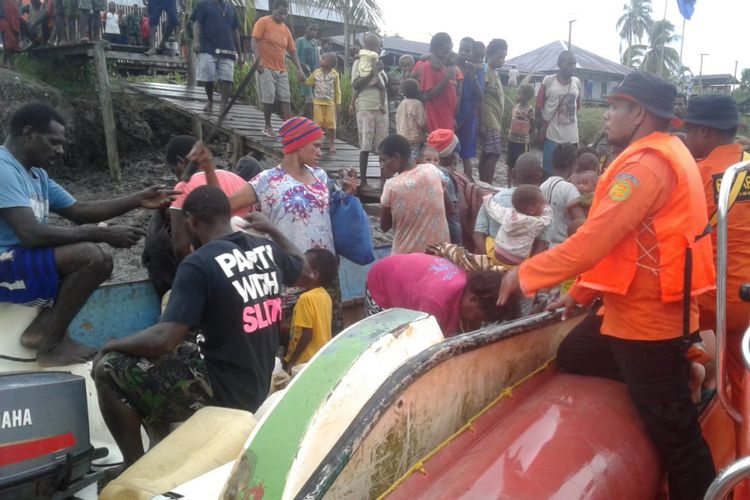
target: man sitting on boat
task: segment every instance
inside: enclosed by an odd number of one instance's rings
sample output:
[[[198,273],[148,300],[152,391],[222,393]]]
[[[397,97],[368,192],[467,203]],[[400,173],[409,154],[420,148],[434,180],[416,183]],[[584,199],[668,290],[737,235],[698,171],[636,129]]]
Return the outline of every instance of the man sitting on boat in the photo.
[[[297,285],[300,278],[308,276],[303,255],[284,235],[261,214],[248,215],[251,229],[268,234],[273,241],[234,231],[230,224],[230,203],[219,187],[201,186],[190,193],[182,207],[195,250],[179,264],[168,305],[160,323],[134,335],[108,342],[95,359],[93,371],[104,420],[123,454],[125,468],[131,465],[144,454],[139,427],[145,425],[153,444],[163,436],[166,424],[183,421],[203,406],[222,406],[255,412],[267,396],[279,343],[279,328],[281,324],[281,285]],[[193,328],[200,328],[198,344],[188,341],[188,332]]]
[[[501,286],[500,303],[520,287],[526,295],[582,274],[566,296],[549,307],[571,308],[576,304],[588,304],[601,295],[604,302],[603,320],[593,314],[581,322],[562,342],[556,358],[560,369],[570,373],[623,380],[647,430],[664,461],[668,475],[670,499],[701,499],[716,474],[711,453],[702,435],[696,408],[691,401],[688,378],[689,364],[686,352],[698,327],[698,296],[714,288],[715,278],[710,238],[701,238],[707,227],[706,203],[700,174],[692,156],[680,139],[667,133],[673,114],[676,91],[675,85],[645,72],[629,73],[609,100],[612,105],[605,118],[605,131],[611,144],[624,149],[599,181],[588,219],[574,235],[560,245],[528,260],[507,275]]]
[[[43,366],[58,366],[82,362],[92,357],[96,351],[72,341],[66,334],[69,324],[97,287],[110,276],[113,265],[111,255],[96,243],[105,243],[116,248],[131,248],[144,234],[141,229],[119,225],[104,227],[93,224],[113,218],[137,208],[156,208],[168,202],[170,193],[153,187],[128,196],[104,201],[88,202],[77,201],[63,188],[49,177],[45,169],[62,155],[65,141],[65,121],[58,112],[46,104],[32,103],[21,107],[11,115],[8,138],[0,149],[0,301],[30,306],[43,306],[42,311],[21,336],[21,344],[37,351],[37,362]],[[48,225],[48,216],[51,211],[77,224],[70,227]]]

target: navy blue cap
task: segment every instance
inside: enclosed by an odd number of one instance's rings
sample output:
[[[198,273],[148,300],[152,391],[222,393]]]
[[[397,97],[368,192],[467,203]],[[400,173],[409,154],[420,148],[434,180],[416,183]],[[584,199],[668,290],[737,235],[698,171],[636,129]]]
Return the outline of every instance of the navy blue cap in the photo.
[[[739,112],[737,103],[733,97],[724,95],[699,95],[691,98],[689,101],[684,122],[696,125],[708,127],[721,130],[728,130],[738,127],[739,123]]]
[[[647,72],[637,71],[628,74],[617,88],[608,97],[608,101],[617,98],[625,98],[634,101],[642,106],[652,114],[669,119],[679,119],[673,112],[677,94],[676,86],[672,83]]]

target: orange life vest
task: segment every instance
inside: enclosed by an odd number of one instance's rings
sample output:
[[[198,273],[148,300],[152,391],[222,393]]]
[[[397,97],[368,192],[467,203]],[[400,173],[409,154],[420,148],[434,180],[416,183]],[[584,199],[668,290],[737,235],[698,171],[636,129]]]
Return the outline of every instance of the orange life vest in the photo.
[[[654,133],[631,144],[609,167],[599,182],[590,213],[595,213],[603,197],[617,195],[612,189],[619,179],[629,179],[624,167],[632,157],[647,152],[656,153],[667,162],[674,172],[677,180],[676,186],[665,204],[653,217],[653,228],[656,234],[659,256],[659,266],[658,270],[662,302],[672,302],[682,300],[684,296],[684,277],[686,248],[692,248],[692,278],[691,295],[698,295],[715,288],[715,272],[710,238],[698,238],[706,229],[708,222],[707,211],[703,184],[695,161],[680,139],[664,133]],[[582,275],[581,282],[583,286],[604,292],[625,295],[634,279],[639,260],[638,237],[640,228],[625,238],[603,259],[593,268]],[[620,195],[626,198],[628,189],[633,189],[632,184],[623,184],[625,192]]]

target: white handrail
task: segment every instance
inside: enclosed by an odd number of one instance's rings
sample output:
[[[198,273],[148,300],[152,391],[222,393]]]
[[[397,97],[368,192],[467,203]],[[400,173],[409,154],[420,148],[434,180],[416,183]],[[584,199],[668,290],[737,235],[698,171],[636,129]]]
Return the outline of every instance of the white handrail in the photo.
[[[726,322],[727,272],[727,242],[729,199],[734,180],[738,172],[750,170],[750,160],[736,164],[728,168],[722,177],[717,206],[717,274],[716,337],[716,375],[719,400],[729,414],[736,422],[741,423],[743,419],[739,411],[733,407],[728,397],[725,378]]]
[[[704,497],[704,500],[722,500],[726,498],[738,484],[750,475],[750,457],[746,457],[722,470],[709,487]]]

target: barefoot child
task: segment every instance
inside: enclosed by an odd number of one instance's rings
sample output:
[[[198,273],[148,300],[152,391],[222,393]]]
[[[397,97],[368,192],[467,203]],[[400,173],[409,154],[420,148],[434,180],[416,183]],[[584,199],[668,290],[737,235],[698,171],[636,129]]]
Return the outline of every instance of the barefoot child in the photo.
[[[532,86],[528,84],[523,84],[518,88],[517,102],[512,111],[512,115],[508,140],[507,164],[508,168],[507,179],[509,188],[513,177],[512,172],[514,167],[519,156],[529,151],[529,147],[532,124],[534,117],[534,108],[530,105],[530,101],[534,98],[534,91]]]
[[[593,198],[599,178],[598,174],[594,171],[590,170],[585,170],[571,176],[571,180],[575,185],[581,195],[574,199],[568,204],[567,209],[568,216],[572,221],[568,227],[568,232],[569,236],[575,233],[580,226],[585,222],[585,218],[576,218],[571,212],[579,207],[587,217],[593,201]]]
[[[287,370],[291,370],[295,365],[306,363],[332,338],[332,299],[326,290],[334,281],[337,271],[337,259],[330,251],[322,249],[311,249],[305,252],[305,257],[310,267],[311,279],[303,287],[305,291],[301,294],[293,310],[289,345],[284,362]]]
[[[377,67],[379,63],[381,47],[381,42],[380,37],[374,34],[368,34],[364,40],[364,48],[359,51],[357,66],[360,75],[368,75],[375,71],[377,75]],[[377,88],[380,94],[381,112],[386,114],[386,88],[385,83],[379,75],[368,82],[367,86]],[[351,100],[350,114],[354,114],[354,104],[359,96],[361,90],[354,90]]]
[[[415,158],[426,138],[427,127],[425,111],[423,103],[418,99],[419,91],[419,85],[417,81],[413,79],[406,79],[401,84],[401,91],[404,96],[396,111],[396,130],[397,134],[404,136],[410,143],[412,147],[412,158]]]
[[[572,218],[571,209],[577,206],[581,208],[586,216],[587,216],[592,203],[595,190],[599,180],[599,175],[595,172],[590,170],[586,170],[572,176],[571,175],[571,180],[579,191],[580,196],[571,201],[568,205],[568,216]]]
[[[501,225],[495,238],[494,256],[500,263],[512,266],[520,264],[529,257],[534,241],[552,222],[552,210],[546,203],[541,191],[537,186],[529,185],[523,185],[516,188],[512,196],[512,208],[503,207],[489,196],[485,203],[485,207],[489,216]]]
[[[328,148],[330,153],[336,153],[335,144],[338,108],[341,104],[340,76],[334,67],[336,63],[336,55],[332,53],[325,53],[320,61],[320,67],[314,71],[304,84],[313,88],[313,121],[324,130],[328,139]]]

